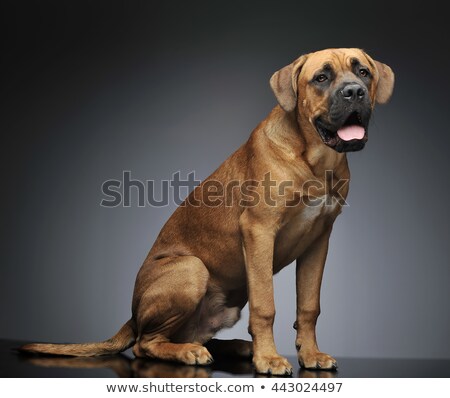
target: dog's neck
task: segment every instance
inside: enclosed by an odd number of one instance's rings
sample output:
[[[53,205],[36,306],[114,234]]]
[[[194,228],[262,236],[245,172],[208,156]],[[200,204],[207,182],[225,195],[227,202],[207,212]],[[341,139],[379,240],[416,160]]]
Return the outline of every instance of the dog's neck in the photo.
[[[346,153],[340,153],[325,145],[313,126],[305,117],[297,112],[285,112],[280,106],[276,106],[272,111],[269,118],[265,122],[264,129],[267,136],[287,154],[291,155],[293,160],[296,158],[302,158],[310,167],[313,174],[319,177],[324,175],[327,170],[331,170],[344,173],[348,171]]]

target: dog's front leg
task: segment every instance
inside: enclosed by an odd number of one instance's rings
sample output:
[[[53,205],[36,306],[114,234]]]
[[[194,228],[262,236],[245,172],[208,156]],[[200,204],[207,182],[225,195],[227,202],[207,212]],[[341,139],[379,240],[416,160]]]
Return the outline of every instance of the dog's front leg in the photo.
[[[242,234],[248,287],[250,317],[249,324],[249,332],[253,339],[253,363],[257,373],[280,375],[292,375],[292,366],[286,359],[278,354],[275,346],[273,332],[273,325],[275,314],[275,310],[273,290],[273,275],[274,231],[268,230],[267,225],[263,225],[249,215],[247,211],[240,218],[240,225]]]
[[[294,326],[297,330],[296,346],[298,351],[298,358],[300,365],[306,368],[321,369],[335,369],[337,366],[336,360],[329,355],[319,351],[316,339],[316,322],[320,312],[320,291],[323,272],[327,254],[329,237],[331,232],[331,227],[323,233],[301,257],[297,259],[296,272],[297,298],[297,319]]]

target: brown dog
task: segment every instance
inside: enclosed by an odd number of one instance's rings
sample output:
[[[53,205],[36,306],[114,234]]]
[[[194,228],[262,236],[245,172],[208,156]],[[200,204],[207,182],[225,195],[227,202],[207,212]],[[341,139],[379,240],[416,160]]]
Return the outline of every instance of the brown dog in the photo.
[[[163,228],[137,276],[132,306],[132,317],[113,338],[101,343],[83,344],[31,344],[21,347],[23,351],[78,356],[90,356],[117,353],[132,346],[136,356],[203,365],[212,362],[212,356],[204,344],[212,351],[253,357],[253,363],[257,372],[278,375],[292,374],[292,368],[288,361],[277,353],[273,333],[274,315],[273,275],[296,259],[297,317],[294,326],[297,330],[296,344],[299,363],[306,368],[332,369],[338,366],[332,357],[318,350],[314,328],[320,311],[320,287],[332,225],[345,201],[348,190],[349,171],[345,152],[363,149],[367,139],[367,127],[375,102],[385,103],[393,92],[394,74],[388,66],[374,60],[360,49],[329,49],[302,56],[273,75],[270,83],[279,104],[253,132],[248,141],[226,160],[213,174],[197,187],[174,213]],[[249,330],[254,343],[238,340],[228,341],[210,340],[219,329],[235,325],[248,299],[250,310]]]

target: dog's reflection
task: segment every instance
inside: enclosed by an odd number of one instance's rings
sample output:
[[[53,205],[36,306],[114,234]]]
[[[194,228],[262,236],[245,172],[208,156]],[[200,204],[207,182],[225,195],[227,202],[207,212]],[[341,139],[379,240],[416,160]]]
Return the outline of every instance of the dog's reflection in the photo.
[[[25,361],[36,366],[52,368],[62,368],[85,369],[111,369],[116,373],[118,377],[134,377],[131,367],[131,359],[121,354],[117,355],[98,357],[75,357],[41,356],[23,356],[24,361]]]
[[[335,370],[316,370],[300,368],[298,372],[298,377],[301,378],[333,378],[337,377],[338,372]]]
[[[206,378],[211,377],[213,371],[224,372],[239,375],[253,376],[253,369],[250,361],[236,360],[225,360],[211,364],[210,366],[191,366],[174,363],[148,359],[136,358],[132,359],[127,356],[119,354],[110,356],[98,357],[68,357],[46,356],[22,356],[25,361],[36,366],[60,368],[111,369],[120,377],[171,378]]]
[[[209,366],[191,366],[174,363],[148,359],[136,358],[132,359],[128,356],[119,354],[117,355],[98,357],[68,357],[46,356],[22,356],[25,361],[36,366],[45,367],[82,369],[110,369],[115,372],[118,377],[129,378],[133,377],[140,378],[207,378],[211,377],[214,371],[227,373],[235,375],[245,375],[249,377],[265,377],[262,375],[255,375],[251,362],[252,361],[233,358],[224,359],[215,362]],[[337,377],[337,371],[315,370],[309,370],[300,368],[297,375],[300,378],[332,378]]]

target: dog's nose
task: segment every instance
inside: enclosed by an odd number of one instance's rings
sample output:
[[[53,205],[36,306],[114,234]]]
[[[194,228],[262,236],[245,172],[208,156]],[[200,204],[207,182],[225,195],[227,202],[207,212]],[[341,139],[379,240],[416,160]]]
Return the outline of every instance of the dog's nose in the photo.
[[[365,91],[363,87],[360,85],[356,83],[350,83],[352,84],[347,84],[341,91],[342,96],[347,100],[352,101],[359,100],[363,99],[365,95]]]

